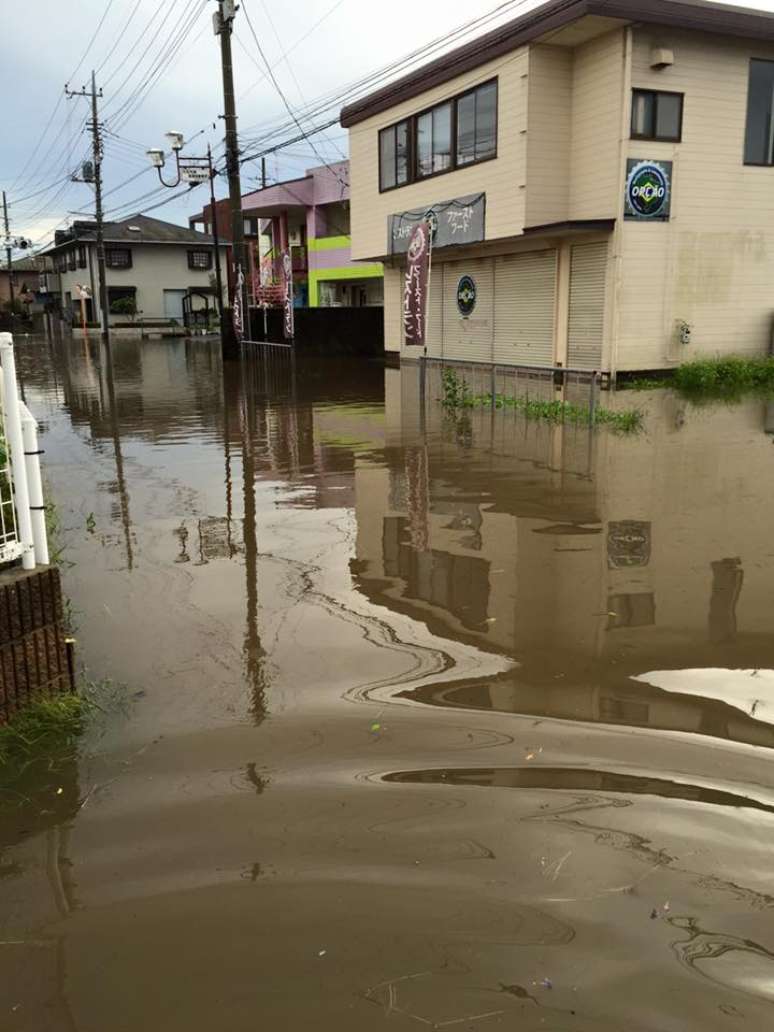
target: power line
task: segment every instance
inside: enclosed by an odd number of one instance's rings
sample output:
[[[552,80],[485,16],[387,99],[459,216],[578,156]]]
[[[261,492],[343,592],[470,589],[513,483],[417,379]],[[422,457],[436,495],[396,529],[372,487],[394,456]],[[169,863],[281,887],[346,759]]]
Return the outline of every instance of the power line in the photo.
[[[296,116],[275,76],[273,71],[266,58],[251,20],[244,0],[242,0],[242,8],[249,28],[272,83],[277,91],[291,117],[301,132],[305,132],[300,122]],[[308,142],[322,163],[326,165],[344,189],[349,189],[349,183],[344,181],[340,176],[321,155],[309,137]]]
[[[67,80],[68,84],[73,80],[82,66],[92,47],[103,25],[111,10],[115,0],[109,0],[101,18],[78,64],[73,72]]]
[[[142,0],[137,0],[135,5],[125,23],[119,33],[112,47],[102,62],[96,70],[98,76],[105,66],[110,60],[121,42],[138,11],[142,3]]]

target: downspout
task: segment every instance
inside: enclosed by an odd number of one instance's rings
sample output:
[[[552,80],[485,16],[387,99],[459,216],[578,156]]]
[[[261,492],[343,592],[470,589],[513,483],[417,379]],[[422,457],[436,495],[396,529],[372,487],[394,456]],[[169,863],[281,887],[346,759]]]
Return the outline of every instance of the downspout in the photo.
[[[609,329],[609,368],[611,379],[614,383],[617,376],[619,339],[621,318],[621,298],[623,278],[623,260],[626,169],[630,131],[630,104],[632,75],[633,30],[630,24],[624,30],[624,43],[622,61],[621,122],[619,148],[619,166],[616,223],[613,239],[614,257],[613,261],[612,310],[608,325]]]

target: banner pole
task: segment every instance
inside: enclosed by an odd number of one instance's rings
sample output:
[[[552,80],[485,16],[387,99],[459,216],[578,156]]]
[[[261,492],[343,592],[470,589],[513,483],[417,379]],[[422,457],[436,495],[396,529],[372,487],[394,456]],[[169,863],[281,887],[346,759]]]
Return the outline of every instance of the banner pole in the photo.
[[[428,338],[430,314],[430,298],[432,286],[432,275],[433,235],[432,223],[428,220],[428,271],[427,288],[425,300],[424,327],[424,358],[426,363],[428,355]]]

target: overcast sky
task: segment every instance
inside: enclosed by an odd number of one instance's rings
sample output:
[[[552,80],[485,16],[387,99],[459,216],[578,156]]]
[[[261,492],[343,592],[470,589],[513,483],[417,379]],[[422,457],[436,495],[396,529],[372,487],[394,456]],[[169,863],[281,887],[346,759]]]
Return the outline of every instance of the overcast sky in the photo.
[[[26,0],[23,16],[15,17],[0,42],[0,88],[3,98],[0,186],[8,192],[13,235],[24,235],[42,244],[64,220],[93,211],[93,190],[87,185],[70,182],[67,174],[88,154],[89,140],[81,128],[88,113],[86,100],[62,98],[64,82],[81,89],[95,67],[104,93],[102,116],[111,135],[106,135],[105,206],[108,217],[121,218],[173,196],[173,190],[162,194],[155,172],[148,167],[145,148],[164,145],[163,132],[177,128],[193,138],[191,153],[204,152],[208,141],[222,153],[222,93],[218,42],[210,26],[215,0],[79,0],[75,5],[56,0]],[[291,0],[245,0],[235,22],[234,63],[242,145],[291,119],[273,84],[262,75],[263,62],[246,20],[248,14],[263,50],[294,113],[470,21],[498,11],[478,34],[541,4],[537,0],[387,0]],[[310,143],[302,140],[267,161],[270,178],[293,176],[320,162]],[[156,209],[148,213],[181,224],[205,203],[205,187]],[[336,125],[323,136],[312,137],[317,151],[327,161],[346,155],[346,133]],[[260,169],[254,162],[243,167],[243,189],[255,188]],[[736,4],[774,11],[774,0]],[[281,140],[298,134],[293,126]]]

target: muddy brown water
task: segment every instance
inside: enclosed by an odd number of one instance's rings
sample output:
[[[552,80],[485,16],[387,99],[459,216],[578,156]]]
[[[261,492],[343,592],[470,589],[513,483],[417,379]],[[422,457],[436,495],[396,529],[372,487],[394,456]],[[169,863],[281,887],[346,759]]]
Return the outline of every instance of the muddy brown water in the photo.
[[[25,798],[4,807],[0,854],[0,1028],[14,1032],[170,1032],[200,1030],[542,1029],[569,1032],[771,1029],[774,1019],[774,577],[772,409],[760,400],[696,409],[667,391],[615,397],[606,404],[642,407],[647,430],[636,438],[528,423],[511,410],[444,419],[432,376],[422,416],[417,368],[274,355],[224,367],[216,344],[183,341],[116,344],[110,363],[100,346],[27,340],[17,347],[27,401],[44,424],[45,472],[61,514],[66,583],[78,626],[79,656],[93,679],[113,679],[78,761],[40,775]]]

